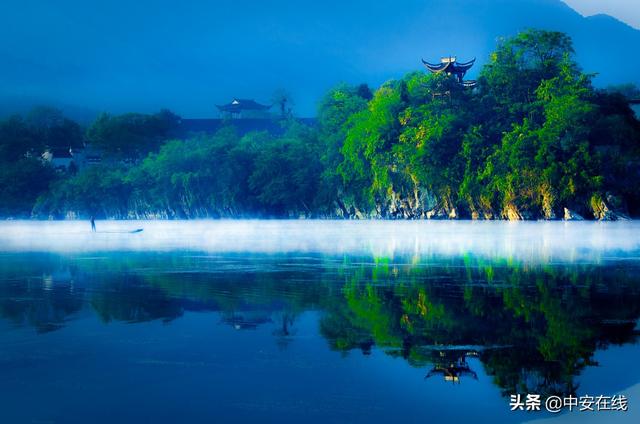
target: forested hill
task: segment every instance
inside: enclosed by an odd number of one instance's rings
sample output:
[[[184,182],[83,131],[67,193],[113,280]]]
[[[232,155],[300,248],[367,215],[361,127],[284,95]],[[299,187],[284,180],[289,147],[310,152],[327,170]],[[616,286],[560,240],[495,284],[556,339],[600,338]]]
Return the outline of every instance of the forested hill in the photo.
[[[321,217],[413,219],[622,219],[640,213],[640,123],[629,106],[629,99],[640,97],[637,87],[628,86],[605,90],[594,88],[589,77],[575,61],[571,39],[561,32],[529,30],[499,43],[479,72],[476,88],[466,89],[452,76],[415,71],[372,90],[368,85],[339,85],[325,94],[318,112],[317,126],[306,126],[293,119],[282,119],[278,133],[255,132],[239,135],[232,126],[220,129],[216,134],[175,140],[179,118],[166,110],[156,114],[101,115],[86,131],[70,120],[55,114],[37,113],[0,122],[0,210],[2,216],[52,218],[95,216],[117,218],[277,217]],[[39,157],[42,151],[68,146],[80,148],[86,142],[88,150],[101,151],[101,162],[59,172]]]
[[[169,0],[105,1],[97,14],[95,5],[81,0],[60,0],[55,2],[41,2],[34,8],[31,1],[13,2],[0,13],[0,116],[18,101],[24,107],[33,102],[60,104],[75,119],[85,119],[85,110],[119,113],[131,110],[146,112],[169,108],[184,117],[207,118],[215,114],[214,104],[237,96],[269,101],[275,89],[284,87],[294,96],[297,116],[313,116],[323,94],[338,82],[357,83],[366,82],[373,86],[416,69],[422,59],[437,61],[441,56],[456,55],[462,60],[477,58],[478,68],[487,62],[497,40],[532,27],[565,32],[574,40],[578,62],[587,73],[599,73],[593,82],[598,87],[629,82],[640,85],[640,32],[609,16],[583,17],[560,0],[327,0],[319,2],[299,2],[292,6],[290,0],[245,0],[242,12],[234,2],[191,1],[178,7]]]

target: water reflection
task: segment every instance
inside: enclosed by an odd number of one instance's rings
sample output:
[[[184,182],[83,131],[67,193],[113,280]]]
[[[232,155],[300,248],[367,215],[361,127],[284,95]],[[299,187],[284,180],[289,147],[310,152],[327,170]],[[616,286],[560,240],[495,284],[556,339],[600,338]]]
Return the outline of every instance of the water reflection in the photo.
[[[25,278],[16,277],[5,279],[0,283],[0,317],[8,320],[14,325],[31,325],[40,333],[53,331],[64,326],[68,317],[82,309],[84,298],[84,290],[75,287],[75,282],[68,269],[55,269],[39,278],[30,276]]]
[[[479,375],[471,368],[467,361],[467,357],[478,357],[478,351],[461,351],[456,349],[451,350],[437,351],[437,355],[432,358],[433,367],[428,373],[425,378],[429,378],[435,376],[442,376],[444,380],[454,383],[460,383],[462,377],[468,377],[477,380]]]
[[[374,348],[424,371],[425,378],[460,384],[478,378],[479,365],[506,397],[509,393],[574,394],[580,389],[576,379],[585,367],[595,365],[594,354],[598,349],[635,342],[639,333],[635,323],[640,315],[640,271],[636,264],[620,263],[545,266],[473,257],[432,257],[416,264],[401,258],[308,255],[300,258],[288,255],[220,256],[139,253],[96,257],[16,254],[2,257],[0,269],[0,316],[16,327],[32,326],[40,334],[73,325],[75,318],[87,313],[97,315],[102,323],[120,322],[135,323],[159,320],[168,324],[189,312],[216,313],[218,323],[242,332],[268,327],[277,346],[283,350],[302,336],[297,328],[297,318],[306,311],[319,311],[318,331],[331,349],[347,355],[354,350],[368,356]]]

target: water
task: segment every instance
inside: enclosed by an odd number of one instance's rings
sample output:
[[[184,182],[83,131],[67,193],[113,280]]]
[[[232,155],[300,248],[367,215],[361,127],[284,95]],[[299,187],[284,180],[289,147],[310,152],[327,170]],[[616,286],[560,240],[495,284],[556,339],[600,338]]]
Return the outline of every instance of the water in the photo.
[[[91,234],[88,222],[15,222],[0,222],[0,423],[244,422],[482,422],[519,422],[557,417],[545,412],[510,412],[511,393],[569,396],[625,394],[629,399],[629,412],[562,413],[559,421],[637,422],[640,408],[640,371],[637,366],[640,305],[640,223],[368,222],[279,221],[97,222],[99,233]],[[125,233],[142,226],[142,234]]]

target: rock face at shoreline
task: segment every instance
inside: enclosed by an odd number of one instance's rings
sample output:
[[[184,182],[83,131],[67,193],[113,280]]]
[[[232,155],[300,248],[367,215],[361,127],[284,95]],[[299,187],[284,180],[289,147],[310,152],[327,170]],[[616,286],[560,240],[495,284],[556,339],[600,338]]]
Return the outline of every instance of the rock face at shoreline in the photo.
[[[582,216],[569,209],[565,207],[564,210],[564,214],[563,219],[566,221],[583,221],[584,219]]]
[[[608,221],[629,220],[630,218],[624,209],[621,201],[613,195],[609,194],[606,197],[606,201],[603,199],[592,199],[592,208],[595,219],[602,221]],[[612,206],[614,205],[618,206],[615,208]]]
[[[311,217],[324,218],[359,219],[417,219],[438,220],[461,219],[484,220],[507,220],[512,221],[535,220],[556,220],[575,221],[592,220],[610,221],[630,219],[624,207],[614,196],[608,195],[606,201],[592,201],[591,210],[585,206],[578,210],[565,206],[559,209],[547,208],[537,213],[520,207],[514,203],[507,204],[499,211],[486,208],[480,208],[470,211],[462,209],[445,200],[438,198],[426,190],[417,189],[408,196],[404,193],[393,192],[383,199],[378,199],[370,212],[358,207],[352,199],[340,198],[334,203],[331,213],[327,214],[311,215]]]
[[[609,194],[604,199],[596,198],[592,199],[590,209],[585,206],[577,209],[565,206],[557,210],[549,208],[545,210],[533,211],[524,208],[515,203],[509,203],[499,210],[483,207],[472,210],[454,204],[447,199],[440,199],[423,188],[404,192],[391,192],[383,198],[376,199],[374,205],[366,209],[352,198],[348,196],[338,195],[330,207],[323,211],[313,210],[287,210],[275,215],[257,211],[249,212],[230,207],[210,207],[188,208],[178,204],[167,206],[163,209],[153,209],[150,205],[140,204],[130,205],[130,210],[98,210],[95,215],[102,218],[115,219],[158,219],[162,220],[185,219],[227,218],[231,219],[252,218],[321,219],[343,219],[354,220],[377,219],[400,220],[453,220],[457,219],[522,221],[529,220],[551,220],[580,221],[587,220],[614,221],[631,219],[621,201]],[[86,219],[86,215],[74,210],[69,210],[58,216],[44,216],[34,213],[33,218],[46,219],[63,219],[67,220]]]

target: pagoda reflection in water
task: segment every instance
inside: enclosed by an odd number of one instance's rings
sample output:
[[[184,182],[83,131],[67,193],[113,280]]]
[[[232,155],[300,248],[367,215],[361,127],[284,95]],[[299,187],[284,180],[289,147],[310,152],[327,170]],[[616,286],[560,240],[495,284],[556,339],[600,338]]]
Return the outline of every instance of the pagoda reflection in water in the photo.
[[[478,357],[478,352],[472,351],[447,350],[445,351],[439,351],[437,356],[433,359],[433,368],[429,371],[425,377],[425,379],[438,375],[442,376],[446,382],[459,383],[462,377],[469,377],[477,380],[478,378],[477,373],[471,369],[467,361],[467,356]]]

